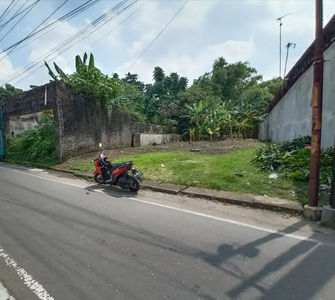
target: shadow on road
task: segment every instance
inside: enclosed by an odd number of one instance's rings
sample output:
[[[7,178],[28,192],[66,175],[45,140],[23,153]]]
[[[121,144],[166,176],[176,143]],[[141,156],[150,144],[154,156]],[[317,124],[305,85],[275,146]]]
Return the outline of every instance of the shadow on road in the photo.
[[[95,184],[90,186],[84,189],[88,191],[88,192],[92,192],[101,191],[104,193],[114,197],[120,198],[129,197],[133,197],[137,195],[139,193],[135,193],[128,190],[124,190],[116,186]]]
[[[265,300],[298,299],[305,300],[312,299],[326,285],[328,281],[332,280],[335,274],[335,261],[332,254],[335,250],[333,247],[316,243],[307,239],[301,241],[279,256],[274,258],[259,271],[251,276],[244,278],[241,283],[230,290],[227,294],[228,299],[238,299],[251,288],[255,288],[263,294],[258,300]],[[284,237],[281,235],[272,233],[262,238],[241,246],[237,245],[223,244],[219,246],[216,255],[206,255],[202,258],[212,266],[225,271],[224,266],[227,265],[229,260],[235,256],[242,256],[253,259],[261,254],[261,249],[257,248],[262,245]],[[280,232],[286,234],[290,234],[307,225],[303,220],[287,228]],[[286,272],[287,273],[272,285],[268,286],[264,281],[273,276],[277,277]],[[295,259],[301,259],[293,268],[289,268]],[[328,298],[319,298],[324,300],[332,299],[329,292]]]
[[[288,300],[295,299],[308,300],[313,298],[333,277],[335,273],[335,261],[332,257],[333,249],[311,241],[303,240],[296,243],[288,250],[274,258],[264,266],[259,267],[253,275],[247,275],[240,270],[236,262],[236,257],[242,256],[249,259],[253,259],[261,255],[263,245],[286,238],[282,235],[293,233],[306,225],[306,221],[300,221],[295,224],[284,229],[281,234],[271,233],[244,245],[232,244],[222,244],[217,247],[217,253],[207,253],[180,240],[150,231],[136,224],[136,220],[125,221],[107,216],[68,202],[51,195],[10,182],[6,182],[36,196],[48,200],[48,205],[44,206],[34,202],[29,203],[12,195],[6,195],[6,199],[0,199],[1,202],[28,210],[31,214],[36,213],[48,218],[60,226],[65,227],[69,235],[74,235],[73,239],[63,235],[48,236],[43,228],[29,226],[17,217],[16,221],[21,230],[16,230],[7,225],[4,219],[1,224],[16,240],[22,240],[28,235],[31,243],[43,248],[43,243],[47,242],[64,255],[70,257],[73,262],[80,266],[87,262],[75,253],[84,253],[102,264],[108,264],[122,270],[126,270],[131,274],[137,272],[139,267],[145,269],[148,274],[154,273],[163,283],[170,282],[172,286],[188,291],[199,299],[247,299],[247,292],[251,289],[256,289],[260,295],[257,300]],[[158,264],[146,261],[135,252],[142,248],[144,252],[147,247],[156,248],[162,256],[175,254],[206,263],[222,273],[222,282],[228,276],[237,278],[237,283],[225,293],[225,297],[216,298],[211,291],[204,291],[195,286],[193,282],[185,282]],[[60,256],[50,267],[60,274],[67,274],[66,278],[76,271],[78,277],[82,277],[83,281],[87,281],[87,273],[78,273],[75,265],[67,265]],[[90,270],[107,282],[114,282],[122,290],[122,285],[117,279],[106,274],[97,266],[91,265]],[[22,247],[39,261],[44,261],[43,255],[47,257],[53,256],[54,252],[47,252],[40,257],[34,254],[35,249],[25,243]],[[122,239],[122,243],[134,243],[135,248],[129,253],[125,253],[121,246],[112,241]],[[101,190],[101,186],[88,187],[87,191]],[[277,279],[271,284],[267,284],[267,279],[273,276]],[[121,193],[118,197],[130,196],[131,192]],[[139,295],[127,294],[135,299],[140,299]],[[84,295],[78,286],[77,295]],[[105,192],[112,191],[114,197],[114,188],[108,188]],[[90,243],[90,247],[85,247],[86,243]],[[93,289],[99,289],[98,283]],[[122,259],[114,259],[114,255]],[[22,236],[19,232],[26,232]],[[334,299],[330,297],[323,300]],[[56,205],[60,207],[55,210]]]

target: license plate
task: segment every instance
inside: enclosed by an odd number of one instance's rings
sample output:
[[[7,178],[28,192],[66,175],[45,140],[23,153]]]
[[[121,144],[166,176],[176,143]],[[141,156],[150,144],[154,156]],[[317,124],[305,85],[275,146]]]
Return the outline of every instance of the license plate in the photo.
[[[141,176],[144,174],[142,172],[138,171],[134,176],[134,178],[138,179],[138,180],[142,181]]]

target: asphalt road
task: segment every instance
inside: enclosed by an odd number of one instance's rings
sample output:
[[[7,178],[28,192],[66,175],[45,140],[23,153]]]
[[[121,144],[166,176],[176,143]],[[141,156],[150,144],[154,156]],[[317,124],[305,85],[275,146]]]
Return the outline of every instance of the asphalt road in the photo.
[[[310,224],[296,218],[284,219],[282,215],[235,207],[228,207],[199,200],[163,197],[158,194],[143,192],[136,196],[98,190],[94,187],[87,188],[87,183],[44,173],[37,170],[12,169],[0,164],[0,280],[11,295],[17,300],[44,299],[84,300],[89,299],[158,299],[185,299],[298,300],[333,300],[335,293],[335,261],[334,232],[315,228]],[[253,216],[259,216],[258,222]]]

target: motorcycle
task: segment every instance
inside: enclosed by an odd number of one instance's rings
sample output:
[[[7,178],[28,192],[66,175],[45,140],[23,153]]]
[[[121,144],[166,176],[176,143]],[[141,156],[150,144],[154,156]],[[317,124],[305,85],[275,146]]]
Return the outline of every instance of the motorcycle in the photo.
[[[138,192],[140,188],[140,184],[143,173],[138,170],[133,168],[133,162],[124,162],[117,164],[111,164],[108,160],[109,156],[105,154],[103,149],[103,151],[99,153],[99,157],[94,160],[95,171],[93,173],[95,182],[99,184],[109,184],[113,185],[118,186],[124,189],[128,189],[132,192]],[[100,142],[99,146],[101,149],[102,145]]]

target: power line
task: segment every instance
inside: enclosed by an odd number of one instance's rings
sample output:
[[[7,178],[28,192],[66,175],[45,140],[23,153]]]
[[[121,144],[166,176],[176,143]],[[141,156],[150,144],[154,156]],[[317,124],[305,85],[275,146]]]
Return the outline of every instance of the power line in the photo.
[[[45,19],[29,34],[25,37],[27,38],[32,35],[35,31],[49,19],[60,9],[70,0],[66,0],[57,8]],[[9,53],[6,54],[7,56],[11,54],[16,49],[18,45],[17,45],[11,49]]]
[[[184,4],[181,7],[175,14],[172,18],[166,25],[159,33],[154,39],[148,46],[140,55],[130,66],[130,67],[127,68],[126,72],[128,72],[131,67],[142,57],[145,53],[153,44],[166,29],[172,22],[182,10],[186,5],[189,1],[190,0],[186,0]]]
[[[99,39],[94,43],[89,47],[93,47],[110,34],[116,29],[120,26],[137,12],[147,4],[150,0],[146,0],[141,6],[129,15],[121,22],[117,25],[111,30],[106,34]],[[66,67],[75,61],[75,59],[72,59],[71,61],[64,66],[62,68]],[[45,78],[40,82],[40,84],[42,83],[49,78],[49,76]]]
[[[57,54],[48,60],[49,61],[50,61],[58,57],[60,54],[69,49],[84,39],[88,36],[92,34],[100,28],[108,23],[111,20],[107,20],[104,24],[101,25],[91,33],[85,36],[78,41],[61,51]],[[32,74],[43,67],[44,67],[44,63],[42,63],[39,67],[28,74],[24,77],[14,83],[14,85],[15,85],[31,75]],[[121,12],[117,13],[117,15],[121,14],[123,12],[128,9],[140,0],[134,0],[131,4],[124,8]],[[49,57],[54,53],[51,52],[47,57],[43,58],[36,63],[32,66],[25,71],[27,71],[35,66],[44,60]],[[60,47],[60,48],[64,47],[68,43],[64,43],[66,44]],[[125,0],[122,2],[126,2],[130,0]],[[11,80],[15,79],[15,77],[13,79],[9,79]],[[54,52],[58,51],[56,50],[57,51],[52,51]],[[17,77],[21,76],[19,75],[20,76],[16,76]]]
[[[7,12],[16,0],[12,0],[12,1],[7,7],[3,13],[1,14],[0,19],[0,23],[2,19],[6,17],[7,13],[6,15]]]
[[[23,6],[25,6],[28,1],[28,0],[22,5],[21,6],[16,12],[12,18],[14,17],[19,13]],[[5,25],[1,27],[0,32],[7,26]],[[3,17],[3,19],[10,13],[11,9],[10,9],[7,14]],[[14,6],[11,8],[13,9],[18,2],[16,2]]]
[[[0,25],[0,28],[3,28],[14,19],[16,18],[27,10],[32,6],[34,5],[34,3],[30,5],[23,10],[21,12],[20,10],[22,9],[29,0],[26,0],[26,1],[21,7],[19,10],[20,12],[18,12],[7,21],[4,23]]]
[[[34,62],[30,64],[31,66],[27,65],[25,70],[19,74],[17,74],[21,72],[18,72],[8,80],[7,78],[2,82],[11,81],[20,76],[24,73],[40,63],[58,51],[59,53],[49,60],[53,59],[58,56],[63,52],[74,46],[76,44],[84,39],[88,36],[92,34],[100,28],[108,23],[112,18],[108,16],[112,13],[117,9],[125,5],[130,0],[124,0],[118,4],[106,13],[101,16],[79,32],[48,52],[47,54],[41,57]],[[128,9],[140,0],[135,0],[130,4],[121,10],[121,12],[117,12],[117,16],[123,12]],[[90,33],[91,28],[97,27],[97,25],[102,22],[103,23],[91,32]],[[18,81],[19,82],[37,70],[33,70],[35,71],[30,72],[27,76]],[[63,50],[61,49],[71,43],[73,44]],[[42,65],[38,69],[44,66],[42,62]],[[83,36],[80,40],[77,39]]]
[[[41,0],[36,0],[38,1],[35,1],[33,6],[27,11],[15,25],[0,39],[0,42],[16,27],[30,12],[38,3]]]
[[[67,14],[51,23],[37,31],[28,37],[25,38],[19,41],[8,47],[0,52],[0,54],[2,54],[16,46],[20,44],[34,36],[48,28],[57,23],[59,23],[59,21],[70,20],[70,19],[96,4],[97,3],[102,0],[88,0],[88,1],[78,7]],[[22,47],[19,48],[12,52],[15,52],[22,48]],[[0,60],[1,61],[5,56],[6,58],[6,53]],[[61,24],[57,24],[59,25],[55,27],[57,27]]]
[[[19,0],[16,2],[15,3],[8,11],[3,17],[4,20],[5,18],[8,14],[9,14],[19,1]],[[22,5],[20,9],[19,7],[19,9],[14,15],[18,12],[19,12],[22,7]],[[1,32],[4,27],[1,29],[0,28],[0,32]]]
[[[146,0],[141,6],[132,13],[120,23],[111,30],[98,40],[90,46],[92,47],[99,43],[102,40],[111,33],[118,27],[121,25],[127,20],[131,17],[145,5],[150,0]]]

